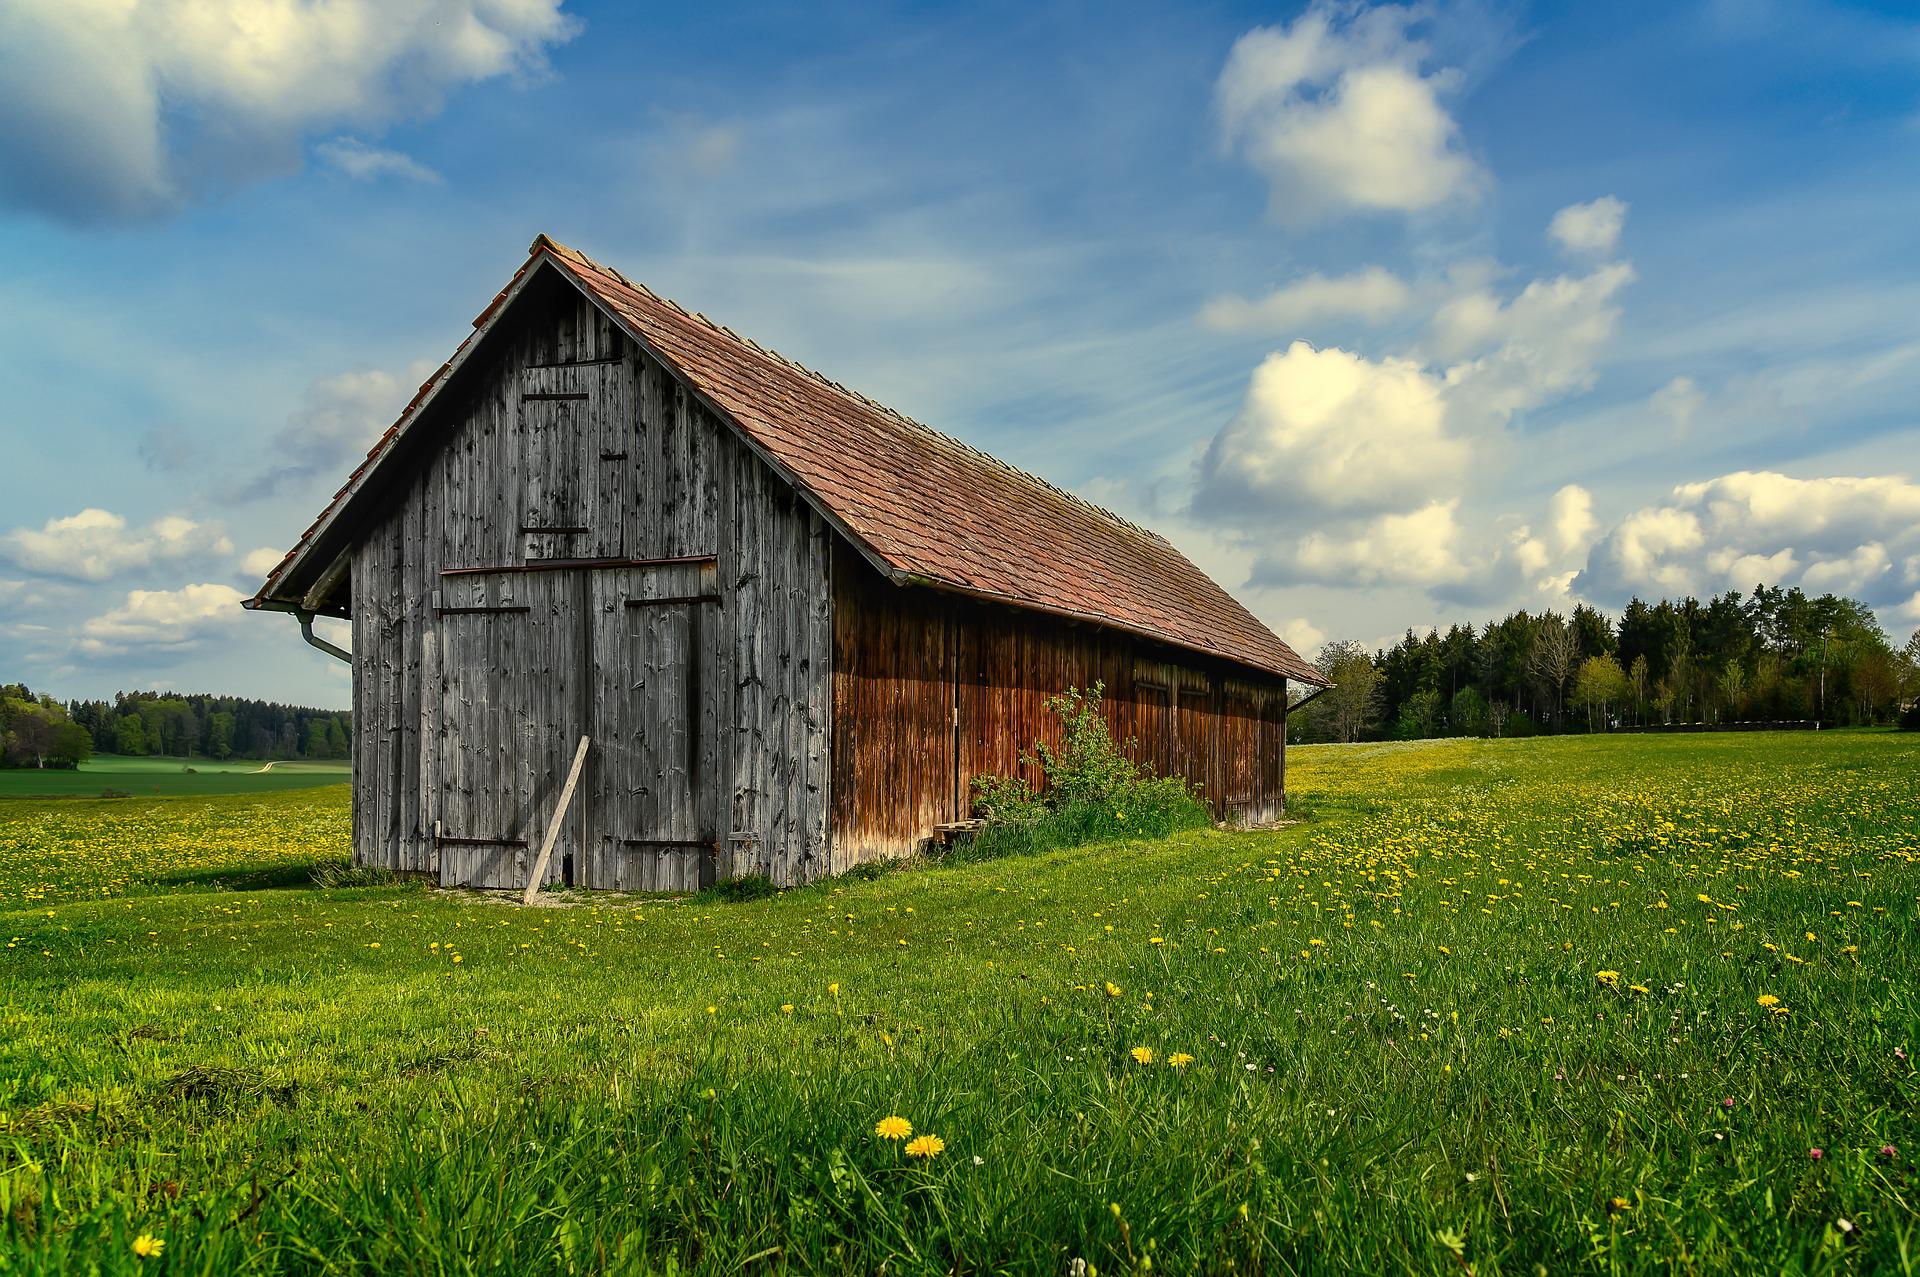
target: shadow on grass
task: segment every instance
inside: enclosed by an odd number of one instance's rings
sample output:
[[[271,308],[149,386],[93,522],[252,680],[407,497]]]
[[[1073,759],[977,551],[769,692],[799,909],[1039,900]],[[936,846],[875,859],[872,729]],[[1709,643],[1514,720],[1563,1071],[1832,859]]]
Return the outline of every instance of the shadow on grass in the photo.
[[[315,886],[317,873],[331,862],[309,862],[267,866],[243,866],[168,874],[155,880],[159,885],[216,890],[245,891],[307,889]]]

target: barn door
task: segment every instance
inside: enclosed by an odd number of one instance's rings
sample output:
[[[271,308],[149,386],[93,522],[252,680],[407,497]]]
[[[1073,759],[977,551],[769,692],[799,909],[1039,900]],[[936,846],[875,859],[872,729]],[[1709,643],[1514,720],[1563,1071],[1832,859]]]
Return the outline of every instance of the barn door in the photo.
[[[602,360],[589,363],[534,366],[523,369],[518,423],[521,500],[520,533],[526,560],[617,558],[623,551],[623,511],[634,471],[628,452],[632,420],[630,406],[621,401],[630,380],[622,363]]]
[[[594,814],[593,845],[587,864],[586,886],[618,890],[691,891],[712,884],[716,870],[722,737],[717,699],[728,685],[720,665],[720,614],[716,570],[711,560],[597,571],[591,574],[596,758],[590,772]]]
[[[562,786],[580,730],[580,620],[574,603],[577,573],[506,573],[442,576],[436,610],[440,679],[435,769],[437,808],[433,812],[440,883],[501,889],[522,887]],[[582,812],[574,803],[546,875],[549,881],[563,880],[577,860]]]

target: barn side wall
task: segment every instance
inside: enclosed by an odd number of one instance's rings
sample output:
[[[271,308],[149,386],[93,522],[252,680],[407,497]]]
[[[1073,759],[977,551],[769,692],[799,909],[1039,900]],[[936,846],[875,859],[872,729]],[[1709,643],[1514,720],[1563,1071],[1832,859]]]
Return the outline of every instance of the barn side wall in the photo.
[[[704,641],[717,668],[702,670],[719,699],[709,775],[700,777],[721,847],[708,868],[644,884],[665,889],[697,887],[696,875],[763,873],[784,884],[818,876],[828,861],[832,537],[821,519],[663,366],[640,350],[598,309],[550,275],[534,281],[418,427],[440,440],[387,499],[387,514],[356,544],[351,571],[355,698],[354,845],[356,862],[436,875],[442,868],[434,828],[446,784],[468,782],[443,775],[442,698],[448,685],[436,608],[447,568],[521,567],[547,558],[650,560],[712,555],[718,634]],[[584,421],[561,417],[566,429],[582,431],[584,468],[550,467],[529,435],[529,412],[548,410],[582,387]],[[596,717],[589,680],[577,715],[552,729],[558,749],[540,742],[536,793],[557,794],[574,741]],[[578,511],[581,531],[539,532],[559,505]],[[500,668],[490,673],[501,680],[579,676],[579,672]],[[512,816],[519,832],[545,824],[536,810]],[[599,791],[619,790],[625,778],[600,776]],[[580,838],[591,839],[594,813],[581,815]]]
[[[970,778],[985,773],[1042,779],[1019,759],[1037,740],[1060,741],[1059,720],[1044,708],[1049,695],[1104,682],[1103,710],[1114,735],[1157,774],[1183,776],[1205,798],[1219,819],[1251,824],[1280,818],[1284,804],[1285,683],[1107,630],[886,581],[842,545],[834,565],[832,828],[836,869],[867,859],[908,854],[922,847],[936,824],[968,817]]]

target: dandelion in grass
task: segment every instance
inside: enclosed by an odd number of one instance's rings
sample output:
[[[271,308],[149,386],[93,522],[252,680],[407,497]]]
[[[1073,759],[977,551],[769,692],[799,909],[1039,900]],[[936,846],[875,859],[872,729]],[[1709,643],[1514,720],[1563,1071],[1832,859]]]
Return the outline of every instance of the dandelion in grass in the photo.
[[[1609,970],[1600,970],[1595,973],[1597,982],[1609,988],[1617,987],[1620,976],[1619,971]]]
[[[1166,1062],[1168,1066],[1177,1069],[1184,1068],[1192,1063],[1195,1058],[1192,1054],[1183,1052],[1175,1052],[1168,1056]]]
[[[1109,981],[1105,985],[1105,990],[1108,996],[1116,998],[1121,996],[1123,991],[1119,986]]]
[[[906,1118],[896,1115],[889,1115],[878,1122],[874,1129],[876,1136],[886,1140],[897,1141],[907,1139],[912,1133],[912,1125]]]
[[[907,1156],[915,1158],[929,1159],[940,1155],[946,1147],[943,1138],[934,1134],[923,1134],[909,1141],[904,1150]]]
[[[135,1255],[142,1260],[159,1257],[164,1248],[164,1240],[144,1231],[133,1240],[132,1249]]]
[[[1757,999],[1757,1003],[1760,1007],[1769,1008],[1779,1005],[1780,999],[1775,995],[1767,993],[1760,995]]]
[[[1130,1053],[1132,1057],[1139,1065],[1152,1065],[1155,1055],[1152,1048],[1144,1046],[1133,1047]]]

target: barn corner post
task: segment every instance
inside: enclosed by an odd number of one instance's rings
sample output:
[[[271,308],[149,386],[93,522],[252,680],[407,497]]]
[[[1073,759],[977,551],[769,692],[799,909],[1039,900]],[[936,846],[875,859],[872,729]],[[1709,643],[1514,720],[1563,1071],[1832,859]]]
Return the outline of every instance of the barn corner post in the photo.
[[[537,891],[560,863],[565,881],[617,890],[694,891],[723,876],[758,872],[784,886],[918,848],[969,811],[973,776],[1010,773],[1047,724],[1047,696],[1104,682],[1115,732],[1161,774],[1186,776],[1218,814],[1254,821],[1281,805],[1287,680],[1318,686],[1326,680],[1160,536],[893,412],[690,312],[545,237],[249,605],[353,619],[356,857],[465,886]]]

